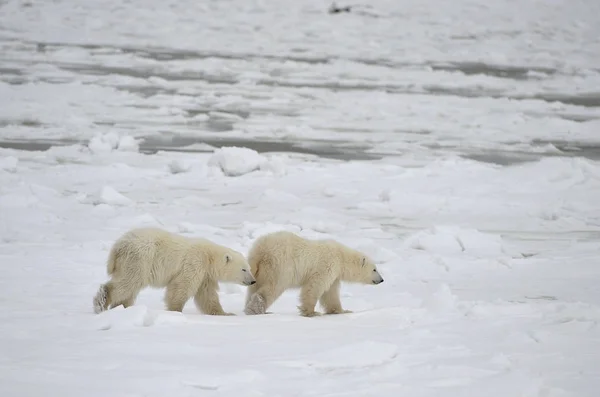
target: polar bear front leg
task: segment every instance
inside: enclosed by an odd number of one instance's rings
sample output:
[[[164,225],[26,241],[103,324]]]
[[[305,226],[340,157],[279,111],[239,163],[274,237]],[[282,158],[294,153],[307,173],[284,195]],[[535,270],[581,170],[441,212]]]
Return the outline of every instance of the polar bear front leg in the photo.
[[[315,274],[301,287],[300,298],[300,305],[298,308],[302,316],[309,317],[319,316],[322,314],[314,310],[318,300],[323,294],[331,286],[331,282],[329,282],[320,274]]]
[[[339,293],[340,289],[340,280],[336,279],[329,289],[322,295],[319,301],[324,310],[326,314],[334,314],[353,313],[349,310],[344,310],[342,307]]]
[[[207,278],[201,284],[194,297],[195,304],[199,311],[208,315],[222,315],[231,316],[236,315],[233,313],[228,313],[224,311],[220,303],[218,292],[218,283],[215,281]]]

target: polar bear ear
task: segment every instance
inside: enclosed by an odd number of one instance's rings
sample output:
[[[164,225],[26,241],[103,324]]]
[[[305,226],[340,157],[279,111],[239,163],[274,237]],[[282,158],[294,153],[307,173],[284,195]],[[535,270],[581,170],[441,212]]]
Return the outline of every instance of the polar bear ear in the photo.
[[[229,254],[225,254],[225,262],[226,264],[230,262],[232,259],[231,255]]]

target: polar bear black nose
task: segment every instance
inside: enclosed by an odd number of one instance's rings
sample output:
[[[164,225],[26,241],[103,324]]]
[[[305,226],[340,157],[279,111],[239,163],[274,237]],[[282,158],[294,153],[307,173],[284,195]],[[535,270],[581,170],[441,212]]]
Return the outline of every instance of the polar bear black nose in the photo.
[[[250,284],[251,285],[255,284],[257,282],[255,281],[251,281]]]

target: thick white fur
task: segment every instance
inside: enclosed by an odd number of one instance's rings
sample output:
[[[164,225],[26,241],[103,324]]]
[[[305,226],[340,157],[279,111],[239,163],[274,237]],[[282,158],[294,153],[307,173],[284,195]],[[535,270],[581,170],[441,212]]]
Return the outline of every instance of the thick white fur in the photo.
[[[263,314],[284,291],[290,288],[300,288],[300,304],[298,308],[302,316],[312,317],[321,314],[314,311],[318,300],[327,314],[350,313],[342,307],[339,294],[340,281],[369,284],[378,284],[384,281],[371,259],[364,254],[333,240],[308,240],[288,231],[280,231],[258,237],[250,251],[247,259],[257,283],[248,288],[245,309],[246,315]]]
[[[94,300],[94,309],[96,313],[121,305],[128,307],[133,305],[139,292],[146,287],[162,288],[166,286],[165,303],[168,310],[181,312],[186,302],[193,296],[197,308],[203,313],[213,315],[232,315],[224,312],[218,297],[218,282],[228,282],[249,285],[255,282],[245,257],[239,252],[202,238],[190,238],[174,234],[158,228],[138,228],[127,232],[115,242],[110,252],[107,264],[107,273],[111,276],[111,280],[101,286]]]

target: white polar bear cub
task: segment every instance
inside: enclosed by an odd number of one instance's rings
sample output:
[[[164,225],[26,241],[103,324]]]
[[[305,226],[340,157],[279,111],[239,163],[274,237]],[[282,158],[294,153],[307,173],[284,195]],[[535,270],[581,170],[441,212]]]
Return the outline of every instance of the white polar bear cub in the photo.
[[[371,259],[362,253],[333,240],[308,240],[288,231],[280,231],[259,237],[252,246],[247,259],[257,283],[248,288],[244,313],[248,315],[263,314],[287,288],[301,288],[299,312],[303,316],[310,317],[320,315],[314,309],[318,300],[327,314],[351,313],[350,311],[342,309],[339,293],[340,281],[370,284],[379,284],[384,281]]]
[[[112,276],[111,280],[101,286],[93,301],[95,313],[122,305],[126,308],[134,304],[138,293],[147,286],[158,288],[166,287],[165,301],[167,310],[181,312],[187,301],[193,296],[196,306],[201,312],[211,315],[234,315],[230,313],[225,313],[220,303],[218,295],[218,282],[229,282],[252,286],[255,282],[245,257],[239,252],[202,238],[190,238],[174,234],[158,228],[137,228],[127,232],[115,242],[111,249],[107,264],[107,273]]]

